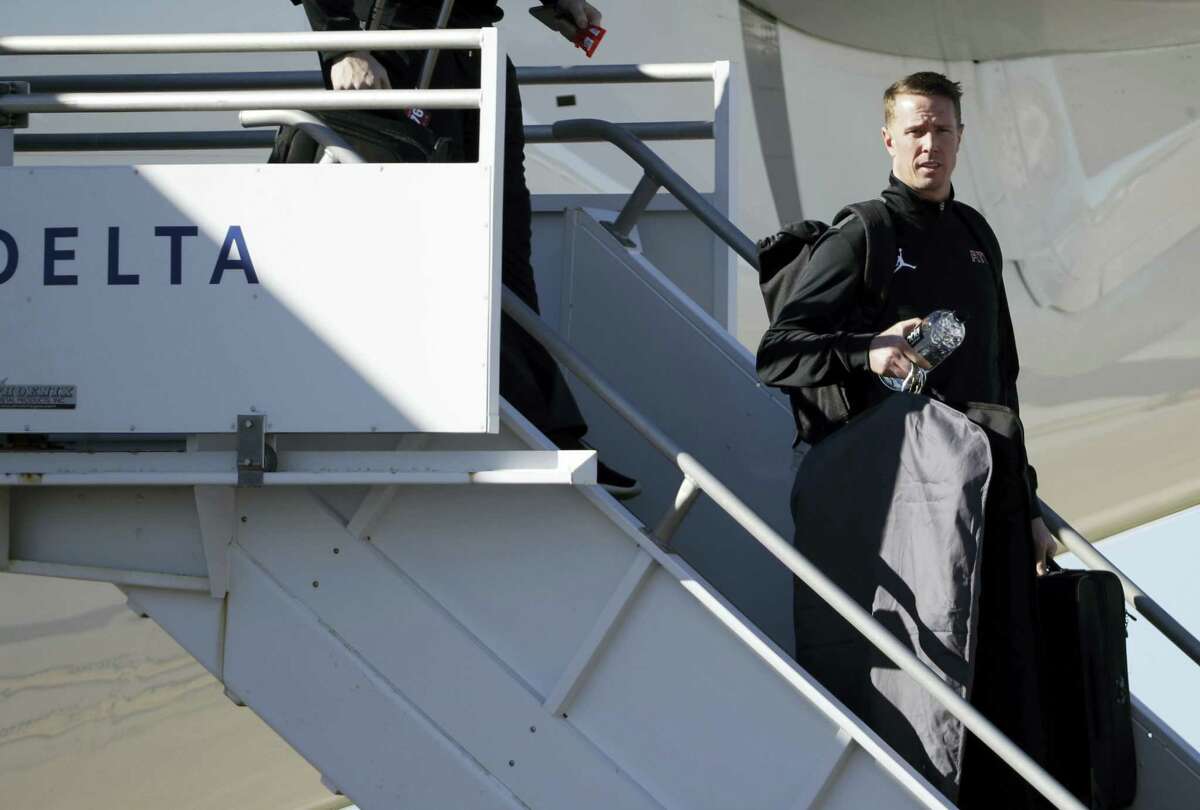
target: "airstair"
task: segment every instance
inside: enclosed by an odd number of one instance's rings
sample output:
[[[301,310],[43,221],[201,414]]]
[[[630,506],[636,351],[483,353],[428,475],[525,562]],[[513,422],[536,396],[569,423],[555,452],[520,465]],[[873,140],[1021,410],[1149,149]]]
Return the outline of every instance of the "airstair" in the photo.
[[[328,165],[0,169],[4,345],[28,347],[6,358],[0,425],[10,444],[0,456],[0,566],[15,573],[110,581],[223,683],[229,699],[253,711],[323,774],[327,786],[365,808],[886,808],[954,806],[787,656],[790,576],[799,575],[1061,807],[1081,806],[788,545],[789,410],[776,394],[757,385],[751,356],[728,334],[730,250],[752,262],[752,245],[726,219],[718,196],[698,194],[625,127],[594,121],[561,122],[539,134],[549,140],[609,140],[642,166],[646,176],[620,212],[580,204],[539,211],[535,233],[556,248],[540,269],[546,321],[499,287],[503,51],[492,31],[139,37],[0,37],[0,53],[112,53],[454,48],[482,50],[482,88],[462,91],[361,91],[352,97],[305,89],[3,94],[0,113],[239,108],[253,125],[338,106],[479,108],[483,134],[478,165],[338,165],[335,139]],[[496,392],[500,304],[572,372],[597,445],[647,486],[631,513],[596,486],[594,453],[558,451]],[[1200,756],[1138,702],[1139,809],[1187,807],[1200,790]],[[311,188],[388,201],[390,207],[330,224],[313,213]],[[722,93],[729,66],[630,69],[631,76],[713,81],[718,90],[714,134],[730,114]],[[711,258],[706,278],[689,277],[662,238],[682,231]],[[1196,658],[1195,640],[1127,581],[1132,603]],[[417,221],[398,258],[391,227]],[[1072,551],[1088,544],[1059,526]]]

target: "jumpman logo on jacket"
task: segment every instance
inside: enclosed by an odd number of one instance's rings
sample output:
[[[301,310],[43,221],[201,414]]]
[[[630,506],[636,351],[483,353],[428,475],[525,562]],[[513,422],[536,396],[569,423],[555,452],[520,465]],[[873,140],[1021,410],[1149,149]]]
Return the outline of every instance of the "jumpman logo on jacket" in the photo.
[[[894,273],[904,269],[910,269],[914,270],[917,269],[916,265],[910,264],[905,261],[902,254],[902,248],[899,248],[897,254],[896,265],[894,269]]]

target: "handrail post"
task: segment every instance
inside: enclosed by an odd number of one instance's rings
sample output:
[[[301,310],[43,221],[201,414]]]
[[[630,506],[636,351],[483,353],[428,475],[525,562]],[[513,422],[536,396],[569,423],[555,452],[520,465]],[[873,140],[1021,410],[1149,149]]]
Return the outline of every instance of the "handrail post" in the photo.
[[[673,503],[664,514],[652,533],[664,550],[669,550],[675,534],[702,491],[693,479],[685,475],[677,492]]]
[[[663,185],[648,171],[643,174],[641,179],[614,222],[604,224],[625,247],[635,247],[630,235],[640,218]]]
[[[713,63],[714,133],[714,173],[713,202],[720,213],[731,222],[735,214],[736,191],[733,181],[732,164],[735,151],[737,111],[732,66],[728,60]],[[714,239],[714,298],[713,317],[732,334],[737,334],[736,316],[738,287],[737,283],[738,257],[721,239]]]
[[[29,124],[28,114],[0,112],[0,166],[10,167],[14,165],[14,155],[15,147],[14,130],[18,128],[27,128]],[[9,81],[0,83],[0,97],[8,95],[29,95],[31,86],[26,82]]]
[[[1044,502],[1040,502],[1042,514],[1051,533],[1090,569],[1108,571],[1117,576],[1121,583],[1126,602],[1142,615],[1182,652],[1200,666],[1200,641],[1126,575],[1085,538],[1076,531],[1056,512]]]
[[[754,242],[739,230],[702,195],[691,186],[659,156],[626,130],[610,122],[596,119],[573,119],[556,122],[552,129],[555,137],[567,140],[597,134],[621,150],[637,163],[723,241],[735,251],[753,267],[757,268],[757,249]]]

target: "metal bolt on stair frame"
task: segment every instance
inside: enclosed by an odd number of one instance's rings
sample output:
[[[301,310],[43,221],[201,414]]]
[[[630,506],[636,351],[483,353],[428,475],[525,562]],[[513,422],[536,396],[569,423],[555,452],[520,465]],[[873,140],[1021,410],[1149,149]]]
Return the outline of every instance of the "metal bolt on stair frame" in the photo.
[[[0,128],[11,129],[23,129],[29,127],[29,115],[25,113],[6,113],[0,112]],[[29,82],[8,81],[0,83],[0,97],[8,95],[27,95],[31,92]]]
[[[267,447],[265,437],[265,415],[238,414],[235,422],[238,426],[237,436],[238,486],[255,487],[263,485],[263,475],[267,468]]]

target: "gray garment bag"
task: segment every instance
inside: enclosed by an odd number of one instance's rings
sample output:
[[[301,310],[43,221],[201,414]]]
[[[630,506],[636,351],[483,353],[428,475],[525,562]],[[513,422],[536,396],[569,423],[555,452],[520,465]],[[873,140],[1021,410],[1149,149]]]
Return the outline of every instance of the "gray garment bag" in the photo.
[[[798,469],[792,495],[797,547],[964,697],[968,696],[972,679],[986,498],[992,473],[992,457],[986,433],[957,410],[924,397],[900,394],[890,397],[811,449]],[[950,798],[955,798],[961,774],[965,729],[959,721],[886,658],[802,583],[795,583],[796,660]]]

